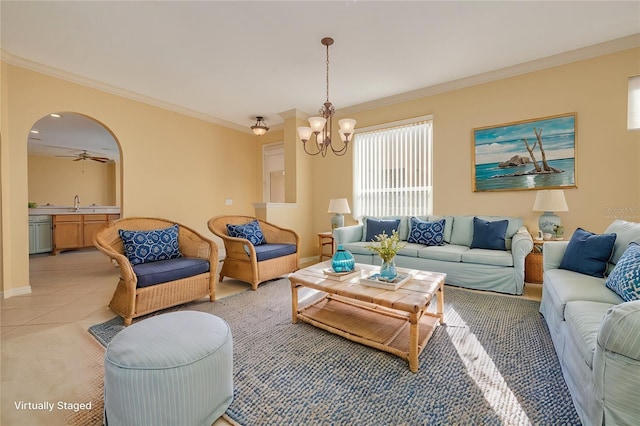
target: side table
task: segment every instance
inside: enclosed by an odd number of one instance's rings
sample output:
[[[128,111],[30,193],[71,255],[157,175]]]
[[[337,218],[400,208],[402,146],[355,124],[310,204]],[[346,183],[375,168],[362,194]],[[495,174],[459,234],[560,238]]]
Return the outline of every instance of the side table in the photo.
[[[332,232],[318,232],[319,256],[319,261],[322,262],[325,257],[329,259],[333,258],[334,250],[334,238]],[[325,251],[325,246],[329,246],[329,252]]]
[[[532,252],[527,255],[525,259],[525,282],[541,284],[543,283],[543,246],[546,241],[534,239],[534,246]]]

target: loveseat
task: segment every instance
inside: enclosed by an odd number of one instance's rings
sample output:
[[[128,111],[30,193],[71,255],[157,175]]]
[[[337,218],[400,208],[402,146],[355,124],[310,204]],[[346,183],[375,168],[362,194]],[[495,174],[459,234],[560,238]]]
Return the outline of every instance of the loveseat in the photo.
[[[407,245],[400,250],[395,258],[395,265],[401,267],[447,273],[446,283],[450,285],[519,295],[523,293],[525,257],[530,253],[533,247],[533,241],[521,218],[489,216],[432,216],[399,216],[379,218],[364,217],[361,224],[334,229],[334,236],[336,244],[351,252],[358,263],[371,264],[380,264],[380,257],[366,248],[375,234],[380,232],[386,225],[379,223],[398,222],[397,231],[401,240]],[[491,228],[498,224],[501,231],[494,234]],[[491,249],[487,248],[485,237],[489,237]],[[384,229],[386,234],[390,235],[389,229]],[[489,228],[489,236],[485,230]]]
[[[637,425],[640,421],[640,300],[624,301],[634,297],[623,291],[609,289],[611,283],[621,279],[625,282],[634,282],[637,290],[640,277],[640,250],[633,242],[640,244],[640,224],[616,219],[606,230],[604,234],[596,235],[595,239],[615,234],[613,250],[601,256],[596,256],[596,246],[586,244],[593,237],[579,228],[569,241],[545,242],[543,249],[543,286],[540,310],[548,326],[561,366],[564,378],[571,393],[575,407],[584,425]],[[599,268],[589,267],[596,260],[605,263]]]

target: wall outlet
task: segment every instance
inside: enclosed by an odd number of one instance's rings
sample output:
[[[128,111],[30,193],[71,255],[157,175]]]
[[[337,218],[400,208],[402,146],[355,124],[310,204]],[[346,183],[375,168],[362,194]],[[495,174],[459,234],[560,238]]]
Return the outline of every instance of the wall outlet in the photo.
[[[227,205],[231,205],[233,204],[233,200],[231,198],[227,198],[225,201],[226,206]]]

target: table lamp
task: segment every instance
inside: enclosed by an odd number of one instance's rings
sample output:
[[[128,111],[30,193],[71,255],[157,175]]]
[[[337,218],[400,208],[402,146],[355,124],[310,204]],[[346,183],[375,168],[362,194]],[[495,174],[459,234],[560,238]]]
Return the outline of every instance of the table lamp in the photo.
[[[539,190],[536,194],[535,202],[533,207],[533,211],[540,211],[544,212],[539,218],[539,228],[543,233],[547,233],[555,235],[555,226],[561,225],[561,221],[559,217],[552,212],[568,211],[569,210],[566,202],[563,190]]]
[[[351,213],[348,203],[347,198],[338,198],[336,199],[330,199],[329,207],[327,213],[335,213],[331,220],[332,230],[344,226],[344,218],[343,214]]]

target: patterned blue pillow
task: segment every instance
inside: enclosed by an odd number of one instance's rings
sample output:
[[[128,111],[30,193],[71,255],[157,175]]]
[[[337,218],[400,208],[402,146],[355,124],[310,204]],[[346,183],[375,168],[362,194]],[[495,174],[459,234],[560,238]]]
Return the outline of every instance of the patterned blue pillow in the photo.
[[[627,301],[640,300],[640,245],[634,242],[631,242],[620,258],[618,262],[611,273],[608,277],[605,283],[607,287],[616,292],[623,300]]]
[[[228,236],[232,237],[241,238],[249,240],[250,243],[255,246],[267,243],[266,242],[258,221],[254,220],[246,224],[240,225],[236,225],[226,224]]]
[[[424,221],[415,217],[411,217],[410,222],[411,222],[409,235],[407,241],[410,243],[414,243],[423,244],[429,246],[440,246],[444,245],[444,237],[445,219],[433,222]]]
[[[178,239],[178,225],[176,224],[168,228],[147,231],[127,230],[119,230],[120,237],[123,241],[125,254],[133,266],[134,265],[183,257],[179,250]]]

